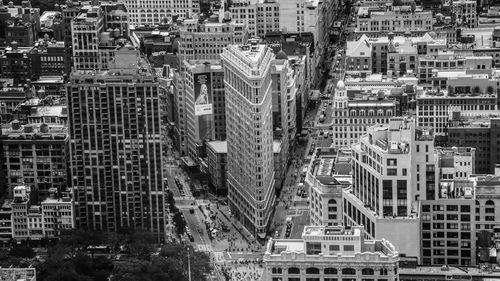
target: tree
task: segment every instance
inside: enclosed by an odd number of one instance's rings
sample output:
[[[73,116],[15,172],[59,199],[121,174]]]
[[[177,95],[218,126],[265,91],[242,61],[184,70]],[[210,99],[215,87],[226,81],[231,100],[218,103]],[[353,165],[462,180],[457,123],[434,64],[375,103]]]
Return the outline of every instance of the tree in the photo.
[[[494,90],[495,89],[491,86],[488,86],[487,89],[487,93],[489,94],[493,94]]]
[[[175,213],[173,219],[173,223],[175,224],[176,228],[178,234],[181,235],[183,234],[186,226],[186,223],[180,212],[176,212],[178,213]]]
[[[481,88],[479,86],[475,86],[473,89],[473,90],[475,94],[479,94],[481,92]]]
[[[112,276],[111,281],[119,280],[122,281],[142,280],[167,281],[188,281],[188,252],[190,253],[191,271],[192,280],[206,281],[206,274],[212,270],[209,257],[205,253],[197,252],[190,247],[175,243],[170,243],[162,247],[159,256],[152,258],[151,262],[131,259],[123,260],[116,264]]]
[[[10,255],[15,257],[24,258],[31,258],[35,257],[35,253],[33,249],[30,246],[26,245],[15,245],[10,251]]]

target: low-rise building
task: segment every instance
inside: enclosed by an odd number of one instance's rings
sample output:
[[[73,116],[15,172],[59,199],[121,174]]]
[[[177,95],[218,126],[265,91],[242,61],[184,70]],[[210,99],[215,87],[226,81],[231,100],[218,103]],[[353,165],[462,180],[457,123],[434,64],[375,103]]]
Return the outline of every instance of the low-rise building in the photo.
[[[488,266],[484,267],[451,266],[433,266],[423,265],[423,266],[412,264],[414,265],[408,265],[400,266],[399,271],[399,281],[425,281],[448,280],[466,280],[489,281],[500,279],[500,273],[492,270],[494,269]]]
[[[0,142],[3,147],[3,152],[1,164],[4,171],[3,175],[0,180],[2,189],[10,192],[11,188],[21,184],[25,184],[30,186],[42,195],[48,195],[49,188],[56,188],[59,192],[68,186],[69,135],[65,124],[38,123],[22,125],[16,120],[8,124],[3,126],[0,138]]]
[[[425,90],[417,93],[416,100],[416,109],[417,125],[425,127],[430,127],[434,128],[436,134],[444,136],[448,129],[450,121],[454,119],[454,115],[466,118],[472,118],[480,116],[494,115],[497,114],[497,96],[495,92],[491,94],[478,92],[476,93],[471,91],[470,86],[466,86],[468,87],[462,94],[456,91],[450,92],[447,90]]]
[[[455,179],[451,180],[444,180],[438,185],[439,191],[438,200],[422,200],[421,215],[421,246],[422,264],[427,265],[443,265],[468,266],[476,264],[476,238],[474,234],[476,233],[475,215],[475,190],[473,182],[466,179]]]
[[[308,167],[305,180],[306,186],[306,190],[310,191],[309,203],[310,213],[310,224],[318,226],[326,226],[343,225],[343,220],[342,210],[343,210],[342,190],[349,187],[352,183],[351,166],[351,151],[347,149],[321,148],[317,148]]]
[[[336,86],[331,109],[326,104],[319,110],[316,124],[322,135],[326,138],[333,137],[332,147],[340,148],[341,147],[348,147],[358,141],[359,137],[366,133],[368,127],[377,124],[387,124],[390,118],[398,115],[397,105],[398,101],[386,97],[386,92],[381,90],[375,93],[355,91],[350,92],[341,79]]]
[[[422,35],[432,30],[433,25],[435,21],[431,11],[424,11],[420,8],[416,9],[411,6],[396,6],[388,5],[380,9],[374,9],[370,7],[361,7],[358,9],[357,22],[355,33],[359,35],[365,34],[369,37],[378,37],[381,32],[392,32],[398,35],[402,35],[406,33],[410,33],[413,35]]]
[[[366,279],[377,280],[397,280],[399,255],[394,246],[388,240],[365,240],[363,227],[321,226],[306,226],[302,234],[302,239],[270,239],[267,244],[266,250],[263,258],[264,266],[263,280],[267,281],[288,280],[320,280],[329,281],[340,280],[362,280]]]
[[[16,186],[13,190],[13,199],[10,203],[12,210],[11,216],[12,226],[12,234],[11,238],[17,240],[23,240],[27,239],[34,240],[38,240],[44,238],[54,238],[58,236],[62,230],[66,230],[74,228],[74,204],[70,188],[59,194],[55,188],[51,189],[47,198],[37,204],[37,192],[29,186]]]
[[[496,164],[500,162],[500,146],[497,142],[497,136],[500,135],[500,119],[497,117],[486,117],[478,119],[474,118],[456,119],[449,122],[447,133],[447,140],[446,144],[451,147],[463,147],[463,146],[476,148],[475,155],[475,173],[480,174],[490,174],[494,173]]]
[[[451,6],[452,12],[456,19],[459,24],[470,28],[474,28],[478,26],[477,9],[477,5],[476,1],[470,0],[451,0]]]
[[[207,143],[206,148],[207,153],[208,171],[210,182],[215,188],[217,195],[227,195],[227,178],[226,174],[227,154],[227,141],[211,141]]]
[[[0,266],[0,280],[9,281],[17,281],[21,280],[26,281],[35,281],[37,280],[36,275],[36,268],[31,267],[25,268],[13,268],[15,267],[1,268]]]

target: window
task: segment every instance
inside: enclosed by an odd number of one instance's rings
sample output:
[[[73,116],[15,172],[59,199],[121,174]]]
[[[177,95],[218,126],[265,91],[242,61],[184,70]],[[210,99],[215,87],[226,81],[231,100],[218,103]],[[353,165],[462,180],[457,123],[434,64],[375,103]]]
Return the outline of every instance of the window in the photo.
[[[374,275],[374,270],[371,268],[363,268],[362,271],[362,275]]]
[[[290,268],[288,270],[288,274],[300,274],[300,269],[295,267]]]
[[[329,247],[330,251],[338,251],[340,250],[340,246],[338,245],[330,245]]]
[[[397,169],[392,169],[388,168],[387,171],[387,175],[390,176],[397,176]]]
[[[327,275],[334,275],[338,274],[338,272],[336,268],[325,268],[324,270],[324,274]]]
[[[344,251],[354,251],[354,245],[344,245]]]
[[[320,270],[319,269],[314,267],[311,267],[306,269],[306,274],[320,274]]]
[[[342,269],[342,274],[345,275],[354,275],[356,274],[356,270],[353,268],[346,268]]]
[[[282,272],[282,268],[272,268],[272,273],[275,274],[281,274]]]
[[[387,159],[387,166],[397,166],[397,159]]]

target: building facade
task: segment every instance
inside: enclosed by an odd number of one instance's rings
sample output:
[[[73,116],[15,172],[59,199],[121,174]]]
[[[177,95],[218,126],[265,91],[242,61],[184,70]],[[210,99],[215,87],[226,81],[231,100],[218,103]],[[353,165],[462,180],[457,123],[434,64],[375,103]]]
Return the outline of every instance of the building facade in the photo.
[[[436,133],[444,136],[447,131],[454,114],[466,118],[471,118],[477,116],[484,116],[492,114],[496,114],[497,106],[497,101],[496,94],[480,93],[471,93],[469,85],[469,90],[462,93],[456,91],[450,92],[447,90],[429,90],[417,93],[416,100],[416,107],[417,125],[425,127],[433,127]]]
[[[193,106],[194,98],[188,98],[186,93],[194,93],[194,83],[187,89],[186,81],[193,81],[196,75],[202,75],[200,71],[209,66],[203,63],[209,63],[215,65],[220,64],[220,55],[225,47],[230,44],[245,44],[248,38],[248,33],[245,25],[231,21],[218,22],[218,19],[210,19],[200,24],[197,19],[194,20],[185,20],[180,24],[179,29],[180,33],[178,58],[180,63],[178,71],[174,73],[173,85],[175,116],[175,126],[173,138],[182,155],[194,155],[193,150],[189,151],[189,142],[192,144],[199,139],[194,138],[190,139],[189,135],[194,136],[197,132],[189,131],[188,126],[193,127],[193,120],[199,118],[193,114],[194,109]],[[214,76],[214,81],[213,86],[217,89],[213,94],[221,94],[224,87],[220,82],[220,77]],[[213,121],[217,114],[217,124],[224,124],[224,118],[220,108],[218,111],[208,118]],[[223,107],[224,98],[219,96],[217,100],[213,100],[213,105]],[[214,70],[206,73],[219,73],[214,65]],[[218,135],[225,134],[219,129]],[[188,67],[192,70],[187,74]]]
[[[409,31],[414,36],[422,35],[432,30],[432,27],[435,21],[431,11],[414,10],[411,6],[396,6],[388,5],[384,10],[372,10],[368,7],[361,7],[358,11],[355,33],[361,36],[363,33],[369,37],[377,37],[381,33],[387,33],[391,32],[397,35],[402,35]]]
[[[500,119],[497,117],[486,120],[463,120],[451,121],[448,128],[447,141],[447,146],[455,146],[459,147],[464,146],[476,148],[475,161],[475,172],[478,174],[493,174],[497,163],[500,163],[500,153],[499,146],[497,143],[496,138],[500,136]]]
[[[37,192],[33,190],[28,186],[16,186],[13,190],[13,200],[8,203],[4,202],[4,206],[10,206],[11,228],[11,238],[15,240],[39,240],[43,238],[57,238],[62,231],[74,228],[74,205],[71,190],[69,190],[59,193],[54,189],[50,190],[50,195],[39,203],[35,203],[32,192]]]
[[[366,135],[362,136],[359,143],[352,146],[353,154],[353,185],[352,190],[343,190],[344,204],[344,217],[347,225],[364,225],[367,237],[392,239],[394,244],[401,252],[411,256],[420,257],[420,247],[418,243],[420,239],[419,212],[419,200],[427,199],[431,200],[436,198],[437,191],[436,162],[434,155],[434,139],[431,129],[416,129],[414,121],[400,117],[391,119],[388,124],[381,124],[369,128]],[[395,233],[391,230],[396,228],[402,230]]]
[[[399,256],[394,246],[388,240],[365,240],[362,227],[345,228],[340,226],[305,226],[301,239],[269,239],[263,259],[264,267],[263,281],[290,280],[302,281],[307,280],[322,280],[326,281],[343,280],[398,280],[398,266]]]
[[[165,22],[165,20],[171,20],[173,16],[177,16],[190,18],[200,13],[200,5],[199,0],[167,0],[155,1],[129,0],[124,0],[125,5],[130,15],[129,24],[137,26],[155,26]]]
[[[272,51],[264,45],[252,44],[237,46],[231,45],[226,48],[221,56],[223,62],[226,93],[226,127],[228,155],[228,195],[230,207],[238,220],[252,233],[265,238],[275,199],[274,184],[272,100],[271,62],[274,58]]]
[[[352,183],[352,176],[350,175],[351,167],[351,151],[347,149],[317,148],[313,156],[307,170],[305,181],[310,191],[310,198],[309,202],[310,212],[310,221],[311,225],[320,226],[334,226],[343,224],[343,209],[342,190],[349,187]]]
[[[227,195],[227,141],[212,141],[207,143],[208,174],[209,174],[211,184],[215,187],[216,194],[221,195]]]
[[[2,189],[12,195],[12,188],[19,185],[28,185],[41,196],[47,196],[50,189],[55,188],[59,191],[65,190],[68,185],[68,176],[69,169],[68,165],[69,155],[69,137],[66,125],[48,122],[44,122],[31,124],[22,125],[19,121],[15,120],[8,125],[3,125],[0,137],[0,142],[3,147],[2,163],[5,179],[1,180],[2,184]]]
[[[116,52],[115,62],[108,71],[77,71],[72,73],[67,89],[67,93],[71,143],[71,173],[76,205],[76,223],[77,227],[109,231],[116,231],[121,228],[144,228],[161,237],[165,227],[164,210],[163,152],[161,137],[162,125],[161,121],[159,83],[146,60],[140,56],[139,51],[128,44]]]

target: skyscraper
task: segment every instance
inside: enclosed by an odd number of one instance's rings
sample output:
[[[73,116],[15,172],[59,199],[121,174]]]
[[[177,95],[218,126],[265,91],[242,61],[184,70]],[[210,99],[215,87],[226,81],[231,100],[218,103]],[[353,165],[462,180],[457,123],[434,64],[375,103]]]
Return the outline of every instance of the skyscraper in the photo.
[[[226,129],[228,152],[227,156],[228,178],[228,194],[230,207],[239,221],[252,233],[258,234],[261,238],[265,236],[273,204],[275,200],[274,185],[273,134],[271,62],[274,58],[272,51],[264,45],[252,43],[250,45],[228,46],[221,55],[223,63],[225,88],[226,92]]]
[[[110,63],[109,71],[76,71],[72,73],[67,89],[68,107],[70,121],[72,182],[74,190],[76,206],[76,225],[81,228],[98,229],[106,231],[115,231],[121,228],[144,228],[160,235],[164,230],[164,193],[162,163],[161,125],[159,84],[148,63],[135,48],[128,44],[116,51],[115,60]]]

